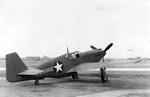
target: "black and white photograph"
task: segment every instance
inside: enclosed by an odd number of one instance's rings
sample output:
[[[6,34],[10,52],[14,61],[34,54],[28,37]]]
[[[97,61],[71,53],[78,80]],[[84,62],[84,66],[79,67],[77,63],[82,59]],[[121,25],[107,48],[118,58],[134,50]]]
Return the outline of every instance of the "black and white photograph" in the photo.
[[[150,0],[0,0],[0,97],[150,97]]]

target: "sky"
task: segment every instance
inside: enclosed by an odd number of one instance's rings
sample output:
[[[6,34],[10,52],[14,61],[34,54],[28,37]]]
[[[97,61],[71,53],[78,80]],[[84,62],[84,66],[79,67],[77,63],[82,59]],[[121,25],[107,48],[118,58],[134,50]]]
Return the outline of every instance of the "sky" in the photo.
[[[66,48],[68,47],[70,52],[77,51],[84,51],[91,50],[90,45],[94,45],[98,48],[106,49],[105,48],[110,42],[114,43],[113,47],[108,51],[106,57],[122,58],[142,56],[141,57],[150,57],[150,4],[148,0],[0,0],[0,57],[5,57],[6,54],[13,52],[17,52],[21,57],[30,56],[42,56],[46,55],[50,57],[56,57],[63,54],[67,52]]]

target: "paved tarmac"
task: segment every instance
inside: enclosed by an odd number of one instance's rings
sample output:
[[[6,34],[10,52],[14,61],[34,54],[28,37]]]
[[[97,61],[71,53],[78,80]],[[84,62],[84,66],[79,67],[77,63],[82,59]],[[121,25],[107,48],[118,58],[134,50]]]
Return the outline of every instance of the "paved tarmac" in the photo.
[[[74,80],[70,77],[64,78],[55,79],[51,78],[47,78],[43,80],[40,80],[40,84],[38,86],[34,85],[34,81],[33,80],[16,83],[10,83],[6,81],[5,77],[0,77],[0,97],[77,97],[75,96],[84,97],[150,97],[150,72],[148,71],[135,71],[127,71],[122,73],[121,71],[108,71],[109,80],[110,81],[105,83],[101,82],[99,75],[95,73],[81,72],[79,73],[81,73],[78,80]]]

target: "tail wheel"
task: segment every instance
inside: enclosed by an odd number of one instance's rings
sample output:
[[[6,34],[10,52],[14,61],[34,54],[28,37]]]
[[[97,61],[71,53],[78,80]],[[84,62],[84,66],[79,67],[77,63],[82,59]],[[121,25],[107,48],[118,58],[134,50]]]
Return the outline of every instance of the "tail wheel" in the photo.
[[[107,75],[105,70],[106,70],[105,66],[104,68],[100,68],[101,78],[102,82],[107,82],[108,80],[108,75]]]
[[[39,85],[39,81],[37,79],[35,82],[35,85]]]
[[[76,71],[72,76],[73,79],[78,79],[78,73]]]

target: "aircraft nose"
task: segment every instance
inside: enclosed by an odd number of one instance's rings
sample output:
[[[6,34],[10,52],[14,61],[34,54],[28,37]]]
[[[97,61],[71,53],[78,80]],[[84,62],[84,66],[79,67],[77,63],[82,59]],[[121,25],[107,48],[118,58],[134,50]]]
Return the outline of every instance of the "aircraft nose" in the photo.
[[[99,53],[99,55],[104,56],[106,55],[106,52],[103,51]]]
[[[99,51],[95,53],[95,56],[103,56],[107,53],[103,51]]]
[[[106,52],[103,52],[103,56],[107,55],[106,54]]]

